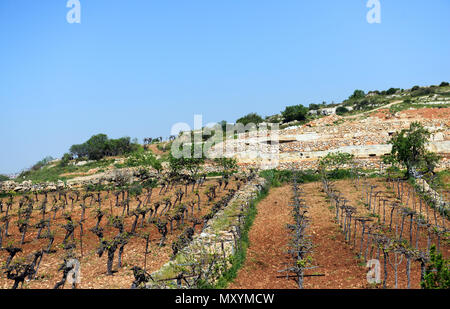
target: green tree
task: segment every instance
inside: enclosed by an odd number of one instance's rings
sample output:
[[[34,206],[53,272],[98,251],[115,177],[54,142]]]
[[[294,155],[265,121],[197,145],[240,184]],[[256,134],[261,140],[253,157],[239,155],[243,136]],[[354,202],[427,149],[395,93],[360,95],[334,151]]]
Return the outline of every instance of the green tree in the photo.
[[[289,122],[297,120],[297,121],[301,121],[305,120],[309,110],[308,108],[302,105],[293,105],[295,106],[290,106],[286,107],[284,111],[283,110],[282,115],[284,118],[284,122]]]
[[[395,94],[398,90],[401,90],[398,88],[391,88],[387,90],[386,93],[387,95],[391,95]]]
[[[353,162],[354,156],[353,154],[346,153],[340,152],[337,152],[333,153],[329,153],[324,157],[320,159],[319,164],[319,169],[324,170],[328,168],[333,168],[336,170],[340,168],[345,165],[351,164]]]
[[[191,153],[190,157],[183,157],[177,158],[172,155],[172,153],[169,154],[169,163],[170,173],[174,176],[178,175],[183,168],[189,171],[192,177],[196,178],[202,165],[205,161],[205,156],[202,150],[201,157],[195,159],[194,151],[195,149],[193,144],[191,147]]]
[[[236,159],[232,158],[227,158],[223,157],[221,158],[215,158],[214,161],[222,170],[222,175],[224,176],[230,174],[232,170],[237,168],[237,163]]]
[[[409,129],[404,129],[394,135],[389,142],[392,146],[391,155],[391,160],[394,160],[403,165],[406,166],[408,175],[413,175],[413,172],[419,168],[426,168],[425,172],[432,172],[440,157],[426,150],[426,146],[431,133],[427,130],[418,122],[412,122]]]
[[[320,109],[320,105],[318,104],[312,103],[310,104],[309,105],[309,110],[318,110]]]
[[[91,160],[97,160],[101,159],[106,156],[122,155],[128,153],[133,152],[138,150],[141,146],[137,144],[136,140],[132,143],[130,137],[124,137],[117,139],[109,139],[107,135],[103,134],[99,134],[92,136],[89,140],[82,144],[76,145],[72,145],[70,149],[70,153],[75,157],[81,158],[86,157]]]
[[[256,113],[250,113],[243,117],[239,118],[236,122],[237,123],[242,123],[244,126],[250,123],[257,124],[261,123],[264,121],[262,117]]]
[[[365,97],[365,92],[362,90],[355,90],[353,94],[348,98],[351,100],[357,100],[361,99]]]
[[[0,174],[0,182],[10,180],[8,179],[10,178],[5,175]]]

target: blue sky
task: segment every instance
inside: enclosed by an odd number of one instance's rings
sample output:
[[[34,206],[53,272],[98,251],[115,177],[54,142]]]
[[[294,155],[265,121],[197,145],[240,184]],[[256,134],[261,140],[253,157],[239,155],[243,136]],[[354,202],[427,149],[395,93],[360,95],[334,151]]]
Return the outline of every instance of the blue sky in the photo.
[[[48,155],[59,157],[73,144],[80,143],[97,133],[104,133],[114,138],[127,136],[139,138],[170,135],[170,128],[177,122],[193,123],[193,114],[202,114],[205,123],[225,120],[232,121],[249,112],[257,112],[264,116],[278,113],[288,105],[340,101],[348,97],[354,89],[381,90],[392,87],[409,88],[415,85],[428,85],[450,80],[450,0],[381,0],[382,24],[369,24],[366,20],[366,0],[309,0],[163,0],[81,0],[81,24],[70,24],[66,22],[67,0],[0,0],[0,173],[12,173],[28,167]]]

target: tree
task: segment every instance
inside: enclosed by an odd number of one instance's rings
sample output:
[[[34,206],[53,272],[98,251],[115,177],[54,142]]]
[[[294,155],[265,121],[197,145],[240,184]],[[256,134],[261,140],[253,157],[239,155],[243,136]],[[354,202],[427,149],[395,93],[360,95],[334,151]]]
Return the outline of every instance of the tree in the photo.
[[[195,157],[195,146],[193,143],[190,150],[190,157],[183,157],[177,158],[172,155],[172,153],[169,154],[170,173],[173,177],[177,177],[183,169],[187,170],[194,179],[196,178],[201,167],[205,160],[205,156],[202,150],[199,158]]]
[[[337,153],[329,153],[324,157],[320,159],[319,164],[319,170],[323,173],[325,173],[327,169],[334,168],[333,172],[335,173],[337,172],[339,168],[343,167],[344,165],[348,165],[352,163],[354,158],[354,155],[352,154],[340,152],[335,152]]]
[[[242,123],[244,126],[250,123],[257,124],[261,123],[264,121],[262,117],[256,113],[250,113],[245,116],[240,118],[235,122],[238,123]]]
[[[440,85],[440,87],[445,87],[450,85],[449,82],[442,82]]]
[[[409,129],[404,129],[394,135],[389,142],[392,146],[391,154],[391,158],[399,163],[407,167],[407,175],[413,175],[418,168],[426,168],[425,172],[433,172],[434,167],[439,160],[438,156],[426,150],[426,145],[431,134],[428,130],[427,130],[418,122],[412,122]]]
[[[353,94],[348,98],[351,100],[357,100],[361,99],[365,97],[365,92],[362,90],[355,90]]]
[[[237,164],[236,160],[237,159],[221,157],[223,158],[215,158],[214,161],[222,170],[222,174],[225,178],[225,176],[230,174],[233,169],[237,168]]]
[[[297,121],[301,121],[305,120],[308,113],[308,108],[302,105],[293,105],[295,106],[290,106],[286,107],[284,111],[283,110],[282,115],[284,118],[284,122],[289,122],[297,120]]]
[[[107,135],[103,134],[99,134],[92,136],[89,140],[82,144],[76,145],[72,145],[70,149],[70,153],[75,157],[81,158],[86,157],[91,160],[99,160],[106,156],[122,155],[128,153],[138,150],[140,146],[136,143],[131,141],[130,137],[124,137],[117,139],[109,139]]]
[[[0,182],[6,181],[9,180],[9,177],[5,175],[0,174]]]
[[[398,88],[391,88],[387,90],[386,93],[387,95],[391,95],[395,94],[398,90],[401,90]]]
[[[320,105],[318,104],[311,103],[310,105],[309,103],[309,110],[318,110],[320,109]]]

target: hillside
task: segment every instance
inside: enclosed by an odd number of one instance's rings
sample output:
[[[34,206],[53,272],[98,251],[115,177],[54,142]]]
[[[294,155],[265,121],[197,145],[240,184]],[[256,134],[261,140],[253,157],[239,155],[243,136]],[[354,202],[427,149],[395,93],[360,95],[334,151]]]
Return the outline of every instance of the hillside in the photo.
[[[202,131],[189,131],[164,141],[160,138],[146,138],[143,145],[129,138],[110,139],[104,134],[96,134],[83,144],[73,145],[61,159],[45,158],[14,180],[0,178],[0,256],[6,275],[0,275],[0,287],[55,288],[80,288],[256,288],[260,289],[303,288],[420,288],[425,274],[424,265],[429,264],[435,247],[447,260],[450,254],[448,227],[449,211],[450,124],[449,85],[438,87],[418,87],[408,90],[391,89],[385,92],[355,93],[347,100],[334,106],[288,107],[282,114],[271,117],[280,121],[269,126],[255,113],[239,118],[251,128],[250,119],[260,122],[250,130],[246,130],[244,124],[233,126],[233,132],[220,132],[223,122],[205,137]],[[415,175],[400,160],[383,163],[392,153],[393,139],[400,132],[406,132],[416,125],[425,137],[421,140],[413,134],[416,149],[423,142],[423,154],[427,165],[414,166]],[[392,264],[395,257],[395,279],[387,266],[383,270],[383,281],[368,282],[366,263],[372,261]],[[172,150],[181,148],[191,155],[199,145],[211,156],[177,157]],[[195,134],[202,134],[201,139],[195,139]]]

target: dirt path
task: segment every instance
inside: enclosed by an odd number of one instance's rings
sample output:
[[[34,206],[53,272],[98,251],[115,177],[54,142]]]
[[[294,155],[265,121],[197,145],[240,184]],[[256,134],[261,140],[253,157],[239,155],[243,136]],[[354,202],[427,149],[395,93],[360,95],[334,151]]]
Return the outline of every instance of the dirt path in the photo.
[[[258,212],[249,235],[250,243],[247,253],[247,258],[236,279],[229,287],[233,289],[251,288],[258,289],[282,289],[286,288],[297,289],[296,281],[276,277],[282,275],[277,271],[286,267],[286,263],[291,262],[286,250],[289,239],[289,233],[285,225],[293,221],[289,205],[292,194],[290,184],[279,188],[272,189],[268,196],[258,204]],[[367,284],[366,279],[366,268],[358,265],[358,261],[352,251],[345,243],[342,235],[333,219],[333,211],[329,209],[323,193],[319,191],[319,182],[303,185],[304,190],[308,193],[305,199],[310,207],[309,214],[311,220],[309,231],[315,248],[312,256],[314,265],[320,266],[308,273],[324,273],[325,277],[306,277],[305,282],[305,288],[318,289],[332,288],[336,289],[351,288],[365,288]]]
[[[372,113],[382,109],[387,109],[391,107],[393,105],[398,104],[403,102],[403,100],[397,100],[382,106],[376,108],[365,112],[360,113],[355,115],[343,116],[342,117],[346,119],[353,119],[357,118],[361,116],[369,115]]]
[[[294,281],[276,277],[281,275],[278,271],[284,268],[289,260],[286,251],[289,240],[288,231],[285,226],[291,221],[291,216],[289,202],[292,196],[291,188],[288,184],[282,187],[271,189],[269,195],[257,205],[258,212],[249,233],[250,246],[247,251],[247,258],[236,279],[229,287],[232,289],[292,289],[297,287]]]
[[[325,274],[325,276],[319,277],[306,277],[304,287],[314,289],[340,289],[363,288],[367,287],[367,282],[366,278],[367,270],[364,266],[359,265],[355,255],[351,249],[344,241],[343,235],[334,219],[334,210],[329,208],[330,204],[325,200],[325,193],[320,191],[320,183],[311,183],[302,186],[303,190],[307,193],[305,197],[306,203],[309,207],[309,211],[308,215],[311,221],[309,228],[309,233],[312,237],[312,242],[314,246],[314,252],[312,253],[313,265],[319,267],[307,273],[316,273]]]

